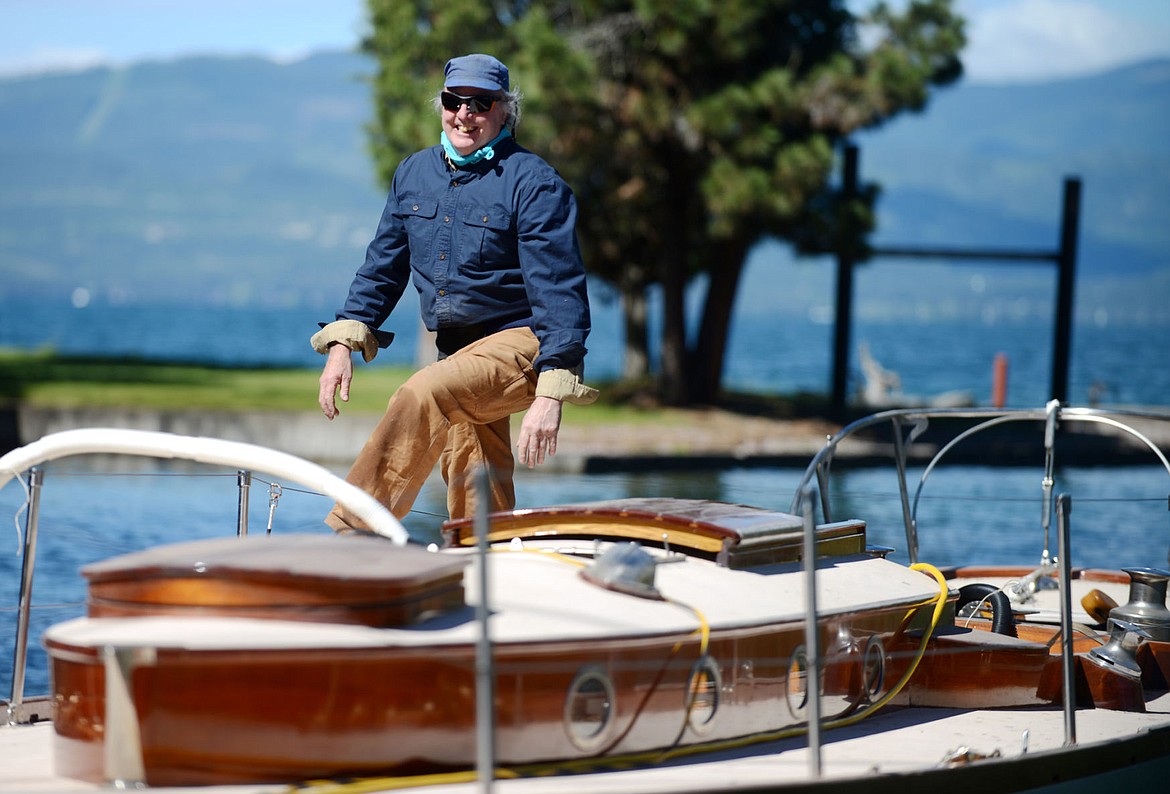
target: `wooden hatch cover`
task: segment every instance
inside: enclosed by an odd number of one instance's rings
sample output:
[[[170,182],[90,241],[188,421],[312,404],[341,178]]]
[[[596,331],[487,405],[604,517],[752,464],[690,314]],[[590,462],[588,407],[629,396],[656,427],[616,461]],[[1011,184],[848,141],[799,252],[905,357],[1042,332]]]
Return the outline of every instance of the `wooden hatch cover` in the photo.
[[[464,606],[463,560],[427,551],[417,546],[398,546],[378,537],[295,534],[216,539],[172,544],[120,556],[84,567],[81,572],[88,582],[88,612],[95,618],[145,615],[211,615],[358,624],[380,627],[405,625]]]
[[[553,537],[631,540],[658,546],[669,545],[672,549],[712,559],[728,568],[744,568],[800,560],[803,534],[802,518],[790,514],[754,507],[708,500],[664,497],[660,498],[629,498],[500,512],[489,516],[489,538],[492,542]],[[854,555],[865,550],[865,523],[858,520],[819,525],[816,529],[818,556]],[[459,519],[446,522],[442,531],[447,546],[465,546],[475,544],[473,519]]]

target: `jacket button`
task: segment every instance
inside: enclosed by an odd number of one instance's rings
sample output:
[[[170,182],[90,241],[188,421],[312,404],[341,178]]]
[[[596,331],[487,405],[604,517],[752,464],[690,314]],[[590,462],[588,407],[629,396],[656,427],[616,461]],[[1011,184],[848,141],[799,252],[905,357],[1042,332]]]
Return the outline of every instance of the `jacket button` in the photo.
[[[483,216],[482,221],[486,223],[488,220],[488,216],[484,215],[486,216]]]
[[[417,211],[419,210],[419,206],[418,204],[414,204],[413,206],[412,204],[412,211]]]

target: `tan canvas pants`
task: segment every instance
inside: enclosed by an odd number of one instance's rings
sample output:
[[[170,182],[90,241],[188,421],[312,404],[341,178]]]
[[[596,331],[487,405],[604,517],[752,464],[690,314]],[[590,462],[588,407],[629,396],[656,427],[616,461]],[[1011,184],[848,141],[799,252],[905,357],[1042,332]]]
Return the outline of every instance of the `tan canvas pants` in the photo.
[[[356,459],[346,479],[376,497],[398,518],[406,516],[437,461],[448,488],[448,510],[452,519],[473,515],[476,508],[475,475],[483,465],[489,469],[490,510],[506,510],[515,507],[513,479],[514,463],[510,438],[510,415],[527,409],[534,399],[536,380],[533,364],[539,345],[531,329],[519,328],[494,333],[415,373],[392,397],[385,413]],[[325,522],[335,529],[362,528],[359,521],[335,505]]]

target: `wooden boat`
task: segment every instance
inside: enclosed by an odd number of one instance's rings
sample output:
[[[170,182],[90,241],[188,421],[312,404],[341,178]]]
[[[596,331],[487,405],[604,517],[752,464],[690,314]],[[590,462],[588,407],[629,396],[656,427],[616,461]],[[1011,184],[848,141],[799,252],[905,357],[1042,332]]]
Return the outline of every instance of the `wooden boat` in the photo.
[[[130,431],[69,431],[0,458],[0,478],[77,451],[128,452],[264,469],[350,502],[375,530],[369,536],[320,534],[250,536],[164,545],[86,566],[88,615],[53,626],[42,639],[51,659],[52,769],[22,780],[78,785],[269,786],[309,780],[369,778],[361,791],[435,782],[456,789],[472,769],[516,790],[815,790],[902,789],[910,782],[1013,792],[1108,773],[1130,781],[1170,773],[1170,615],[1165,605],[1168,572],[1150,568],[1109,571],[1073,569],[1064,553],[1035,567],[936,569],[917,561],[914,516],[905,475],[905,451],[934,417],[974,421],[956,440],[1007,422],[1038,422],[1045,429],[1051,467],[1058,422],[1121,423],[1116,417],[1054,405],[1037,412],[885,412],[845,428],[811,463],[789,513],[692,499],[622,499],[508,512],[444,524],[442,548],[416,545],[374,501],[314,465],[245,445]],[[862,519],[832,520],[828,492],[833,454],[854,434],[891,426],[905,500],[910,566],[869,545]],[[14,725],[0,733],[0,752],[11,751],[37,726]],[[1166,456],[1143,432],[1125,427],[1168,470]],[[760,766],[778,749],[785,762],[744,776],[744,765]],[[1044,492],[1061,520],[1065,502]],[[939,750],[939,732],[957,743]],[[944,445],[921,481],[951,448]],[[1063,552],[1068,526],[1058,519]]]

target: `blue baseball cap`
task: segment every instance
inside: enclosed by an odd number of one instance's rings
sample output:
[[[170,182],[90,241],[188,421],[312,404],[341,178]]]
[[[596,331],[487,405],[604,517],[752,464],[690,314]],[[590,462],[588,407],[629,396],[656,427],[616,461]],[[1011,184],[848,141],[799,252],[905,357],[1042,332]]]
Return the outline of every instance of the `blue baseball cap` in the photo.
[[[484,54],[471,54],[450,59],[447,63],[444,72],[444,87],[471,87],[490,91],[505,92],[509,90],[509,72],[504,64],[492,56]]]

